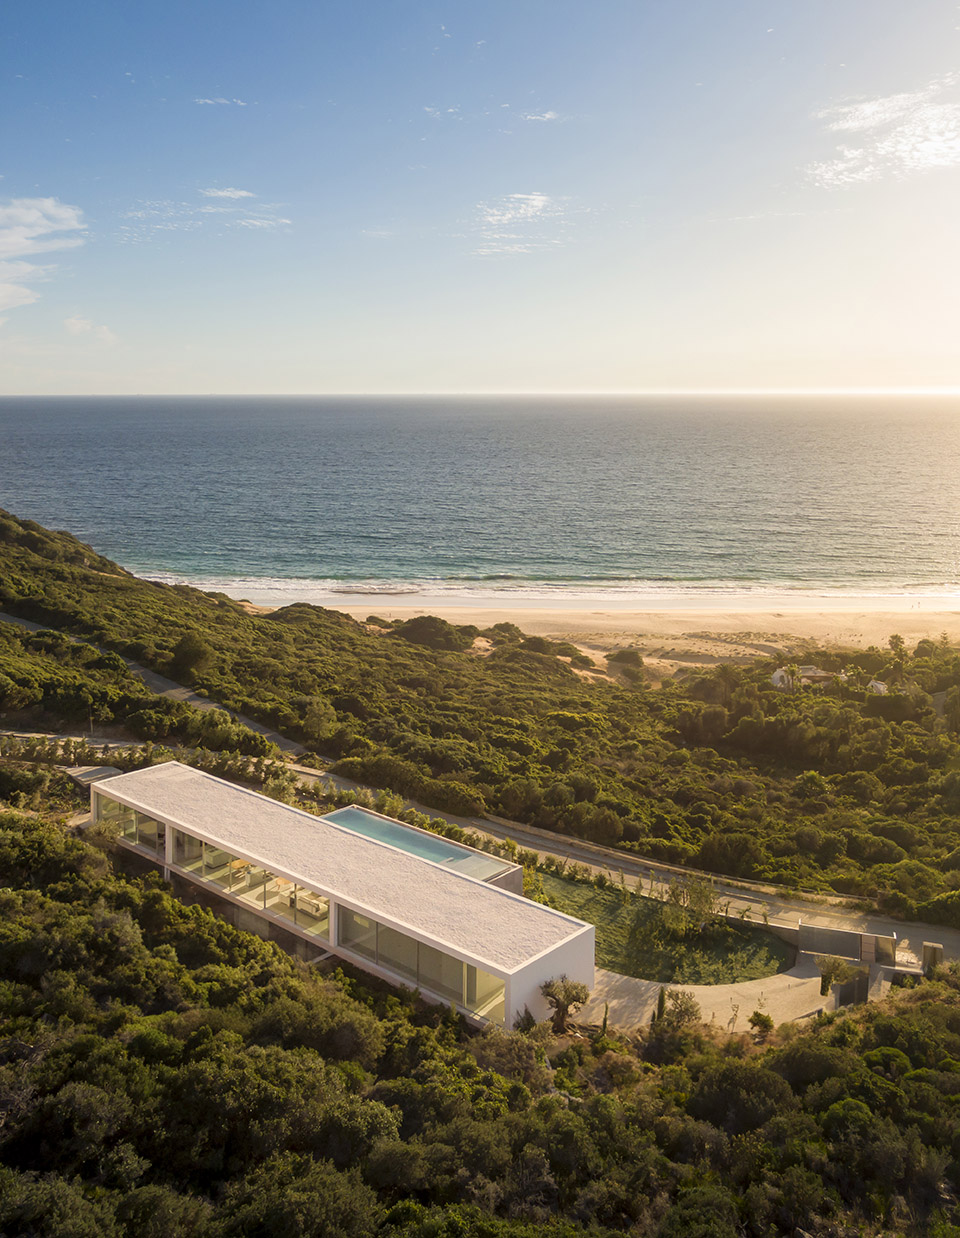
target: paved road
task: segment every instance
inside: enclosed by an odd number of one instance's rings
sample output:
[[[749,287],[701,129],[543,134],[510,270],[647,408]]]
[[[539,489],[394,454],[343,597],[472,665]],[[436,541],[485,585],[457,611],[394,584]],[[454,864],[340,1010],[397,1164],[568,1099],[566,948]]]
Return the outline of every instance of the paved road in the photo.
[[[124,657],[122,658],[130,671],[139,678],[155,693],[170,699],[182,701],[200,710],[217,710],[228,713],[233,719],[253,731],[262,735],[283,751],[292,755],[303,755],[307,750],[303,745],[291,740],[250,718],[227,708],[194,691]],[[54,630],[79,643],[87,644],[104,652],[112,652],[83,639],[47,626],[0,612],[0,621],[12,624],[30,631]]]

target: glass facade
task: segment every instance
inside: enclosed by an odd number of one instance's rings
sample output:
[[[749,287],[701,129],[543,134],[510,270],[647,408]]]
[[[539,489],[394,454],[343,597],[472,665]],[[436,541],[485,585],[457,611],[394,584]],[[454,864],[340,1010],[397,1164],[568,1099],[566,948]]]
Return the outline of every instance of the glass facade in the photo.
[[[463,983],[465,966],[460,960],[448,955],[434,947],[421,944],[419,952],[419,977],[421,985],[442,996],[459,1003],[464,1001]]]
[[[505,1017],[505,983],[503,979],[417,940],[370,917],[341,906],[338,912],[338,945],[439,996],[454,1002],[483,1017],[502,1024]]]
[[[199,840],[174,828],[173,832],[173,852],[172,859],[174,864],[188,872],[202,872],[203,860],[203,843]]]
[[[109,823],[116,828],[118,836],[156,858],[163,859],[165,855],[166,827],[161,823],[148,816],[104,796],[95,795],[97,822]]]
[[[411,981],[417,982],[419,971],[419,950],[424,949],[417,941],[405,934],[381,924],[377,931],[378,963],[383,966]]]
[[[136,843],[136,813],[131,809],[111,799],[106,798],[100,795],[95,795],[95,818],[98,823],[105,823],[112,826],[116,829],[119,836]]]
[[[287,914],[292,914],[295,923],[301,930],[329,940],[330,934],[330,920],[329,899],[299,885],[294,885],[291,889],[281,890],[279,897],[280,908],[287,907]],[[279,914],[285,914],[281,909]]]
[[[502,979],[468,963],[465,968],[466,990],[464,1004],[469,1010],[502,1025],[505,1020],[505,985]]]
[[[503,1024],[505,1017],[505,980],[386,925],[367,915],[339,906],[337,944],[353,954],[387,970],[409,984],[424,989],[489,1020]],[[330,941],[330,905],[327,897],[173,827],[171,863],[205,884],[219,888],[240,901],[291,924],[303,933]],[[96,820],[114,823],[120,838],[160,860],[165,860],[166,826],[101,794],[94,794]]]
[[[323,895],[295,883],[213,844],[200,841],[177,829],[173,829],[173,864],[232,895],[255,909],[268,912],[310,935],[329,939],[329,900]]]
[[[139,812],[136,812],[137,845],[161,859],[165,858],[165,825]]]
[[[338,934],[339,944],[345,946],[353,952],[374,962],[377,962],[377,921],[342,906],[339,910],[338,925]]]

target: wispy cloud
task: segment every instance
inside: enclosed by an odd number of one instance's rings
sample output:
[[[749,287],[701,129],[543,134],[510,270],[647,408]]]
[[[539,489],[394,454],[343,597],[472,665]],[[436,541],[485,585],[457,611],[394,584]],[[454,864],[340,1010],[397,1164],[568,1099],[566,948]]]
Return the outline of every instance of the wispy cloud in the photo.
[[[478,238],[474,251],[478,255],[493,255],[527,253],[561,245],[566,241],[567,212],[563,201],[539,192],[512,194],[479,203],[476,209],[475,228]]]
[[[118,338],[112,330],[104,325],[97,325],[91,320],[78,315],[74,315],[64,320],[64,327],[71,336],[88,336],[96,339],[102,343],[111,346],[118,342]]]
[[[234,188],[205,188],[197,191],[201,198],[214,201],[194,201],[158,200],[142,201],[123,213],[119,239],[127,243],[140,243],[166,233],[195,231],[217,225],[222,229],[273,230],[289,226],[292,221],[281,214],[279,204],[252,202],[257,197],[252,191]]]
[[[199,191],[203,196],[212,198],[233,199],[243,199],[257,197],[254,193],[248,190],[229,187],[223,188],[206,188]]]
[[[460,105],[443,105],[437,104],[425,105],[422,110],[431,119],[437,121],[455,121],[473,124],[488,122],[492,119],[499,127],[505,120],[507,124],[514,124],[521,121],[537,123],[547,123],[565,120],[556,110],[524,111],[514,110],[509,102],[503,102],[496,108],[486,107],[479,111],[466,110]],[[500,130],[504,132],[512,132],[512,130]]]
[[[836,188],[888,178],[900,179],[942,168],[960,165],[960,74],[952,74],[932,81],[918,90],[874,98],[847,100],[817,113],[830,133],[858,135],[837,145],[833,158],[811,164],[806,171],[814,182],[823,188]]]
[[[55,267],[27,261],[39,254],[83,245],[85,227],[80,209],[53,198],[19,198],[0,206],[0,312],[35,302],[40,294],[29,285],[47,278]]]
[[[270,229],[288,225],[292,222],[290,219],[279,217],[247,217],[234,220],[235,226],[252,229]]]
[[[218,96],[216,97],[198,97],[194,99],[194,103],[198,105],[217,106],[231,106],[246,107],[248,103],[238,98],[227,98]]]

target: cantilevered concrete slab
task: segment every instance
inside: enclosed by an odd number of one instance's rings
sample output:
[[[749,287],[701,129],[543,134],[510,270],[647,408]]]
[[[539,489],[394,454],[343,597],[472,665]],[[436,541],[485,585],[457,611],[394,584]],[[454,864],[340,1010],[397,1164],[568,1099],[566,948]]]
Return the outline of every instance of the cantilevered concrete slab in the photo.
[[[257,864],[286,879],[325,893],[333,900],[504,976],[527,971],[542,959],[543,980],[565,972],[578,979],[588,966],[592,983],[595,927],[467,875],[274,800],[175,761],[99,781],[93,791]],[[522,995],[525,1005],[533,999],[526,990]],[[575,947],[567,960],[564,946]]]

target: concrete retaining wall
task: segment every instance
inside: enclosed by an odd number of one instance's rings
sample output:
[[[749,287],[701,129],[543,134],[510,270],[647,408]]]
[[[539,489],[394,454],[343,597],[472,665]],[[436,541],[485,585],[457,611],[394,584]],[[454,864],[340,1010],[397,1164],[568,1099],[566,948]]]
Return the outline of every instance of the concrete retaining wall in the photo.
[[[851,960],[859,961],[862,953],[861,932],[826,928],[812,925],[801,925],[799,931],[799,948],[802,953],[810,953],[816,955],[826,955]]]

